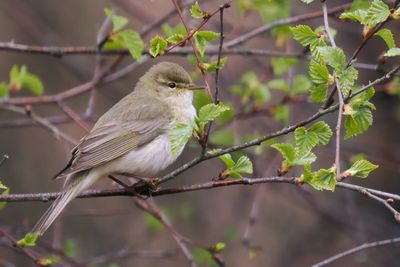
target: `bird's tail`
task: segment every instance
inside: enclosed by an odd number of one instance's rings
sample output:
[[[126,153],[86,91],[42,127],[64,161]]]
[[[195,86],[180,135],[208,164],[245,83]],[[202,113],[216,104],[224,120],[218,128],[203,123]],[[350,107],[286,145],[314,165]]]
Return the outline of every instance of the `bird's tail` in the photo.
[[[42,216],[33,228],[32,233],[39,235],[43,235],[44,233],[51,225],[60,214],[69,202],[73,200],[74,198],[93,184],[99,177],[93,172],[88,172],[87,171],[80,173],[76,174],[72,177],[68,177],[68,179],[65,185],[61,195],[56,199],[48,209]]]

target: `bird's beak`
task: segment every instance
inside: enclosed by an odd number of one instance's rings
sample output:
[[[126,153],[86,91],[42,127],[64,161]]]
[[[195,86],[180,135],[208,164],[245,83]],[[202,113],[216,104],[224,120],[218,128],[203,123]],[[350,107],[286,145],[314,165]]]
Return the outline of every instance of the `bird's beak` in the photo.
[[[189,90],[204,90],[205,88],[205,86],[201,85],[191,84],[186,88]]]

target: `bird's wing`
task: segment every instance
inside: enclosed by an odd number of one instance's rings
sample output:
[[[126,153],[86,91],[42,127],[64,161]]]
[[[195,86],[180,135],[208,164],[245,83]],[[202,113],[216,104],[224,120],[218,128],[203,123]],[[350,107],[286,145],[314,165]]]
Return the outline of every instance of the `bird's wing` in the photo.
[[[72,150],[72,157],[66,167],[57,174],[54,178],[61,178],[71,174],[87,170],[122,156],[132,150],[148,143],[165,131],[172,119],[168,112],[161,107],[153,104],[147,104],[140,107],[140,111],[132,121],[118,121],[112,120],[99,126],[96,125],[90,133],[82,139],[80,143]]]

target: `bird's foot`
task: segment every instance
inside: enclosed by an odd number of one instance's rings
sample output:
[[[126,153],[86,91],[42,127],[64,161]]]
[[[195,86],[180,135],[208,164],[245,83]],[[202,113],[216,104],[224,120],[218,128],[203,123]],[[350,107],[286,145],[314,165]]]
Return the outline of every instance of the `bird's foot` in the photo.
[[[153,178],[149,179],[143,179],[125,188],[125,189],[133,194],[133,195],[146,198],[152,195],[152,193],[158,190],[158,188],[157,184],[159,180],[159,178]]]

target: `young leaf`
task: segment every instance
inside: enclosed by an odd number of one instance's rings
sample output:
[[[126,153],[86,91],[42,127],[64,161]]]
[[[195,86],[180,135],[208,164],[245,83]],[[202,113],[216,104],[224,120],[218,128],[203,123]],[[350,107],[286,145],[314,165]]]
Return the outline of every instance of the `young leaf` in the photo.
[[[396,47],[390,49],[383,55],[387,57],[400,56],[400,48]]]
[[[328,88],[328,84],[321,84],[311,87],[310,92],[311,90],[311,100],[314,102],[323,102],[326,100],[327,96]]]
[[[218,157],[225,163],[226,167],[226,168],[223,172],[223,177],[227,177],[229,176],[235,178],[242,178],[242,173],[246,173],[250,174],[253,173],[253,167],[252,163],[248,157],[246,156],[241,156],[236,162],[232,159],[230,154],[225,154],[221,156]]]
[[[318,145],[327,145],[332,135],[332,132],[329,126],[324,121],[320,121],[313,124],[310,128],[300,127],[295,130],[295,136],[296,144],[301,153],[305,153],[309,151],[314,147]]]
[[[32,247],[36,245],[36,242],[39,236],[39,234],[38,233],[34,233],[28,232],[24,237],[24,238],[18,241],[17,244],[20,246],[27,246]]]
[[[317,62],[316,60],[311,60],[309,67],[309,74],[313,83],[318,84],[327,84],[329,81],[329,72],[325,64],[321,62]]]
[[[157,35],[152,39],[150,41],[150,47],[149,52],[152,57],[155,57],[160,54],[163,54],[165,50],[167,47],[167,41],[163,38],[162,37]]]
[[[217,68],[217,61],[214,61],[214,62],[207,64],[209,63],[203,63],[203,65],[206,71],[209,72],[215,72]],[[219,69],[222,69],[224,66],[227,60],[227,57],[224,57],[220,59]]]
[[[367,11],[367,14],[365,18],[364,24],[369,26],[372,27],[378,24],[379,23],[384,21],[389,17],[390,13],[389,7],[382,1],[380,0],[374,0],[371,5]]]
[[[200,108],[199,113],[197,120],[198,126],[199,124],[200,132],[202,132],[204,128],[204,127],[208,122],[213,120],[226,111],[230,108],[222,103],[217,104],[211,103]]]
[[[319,38],[319,35],[312,30],[309,26],[305,25],[298,25],[295,27],[290,27],[290,29],[293,35],[293,38],[301,44],[301,45],[306,46],[310,45],[312,42]]]
[[[241,156],[234,165],[230,168],[229,169],[230,175],[235,178],[241,178],[241,174],[244,173],[250,174],[253,173],[253,167],[252,163],[248,157],[246,156]]]
[[[339,69],[343,69],[346,63],[346,57],[342,49],[338,48],[339,47],[334,48],[329,46],[325,47],[319,47],[318,50],[320,54],[324,61],[325,62],[336,70]]]
[[[198,2],[196,1],[192,6],[190,10],[191,15],[193,18],[200,19],[204,18],[207,14],[208,13],[203,12],[200,8]]]
[[[0,98],[5,97],[7,97],[9,92],[9,85],[6,83],[5,82],[1,82],[0,85]]]
[[[335,190],[336,182],[336,171],[334,167],[327,169],[321,169],[313,173],[312,178],[311,180],[307,182],[309,184],[314,188],[317,190],[326,190],[333,191]]]
[[[344,124],[346,131],[346,133],[344,139],[349,139],[349,138],[360,134],[367,130],[372,124],[373,120],[373,117],[372,112],[370,108],[365,106],[362,106],[357,108],[353,108],[353,113],[348,116],[347,116]]]
[[[120,16],[113,14],[113,11],[107,8],[105,8],[104,11],[107,17],[109,17],[111,20],[113,27],[112,31],[115,33],[122,29],[128,22],[128,21],[129,20],[122,16]]]
[[[43,94],[44,88],[42,83],[39,77],[33,74],[27,72],[23,77],[21,81],[23,87],[28,89],[29,91],[35,95],[39,95]]]
[[[358,76],[358,71],[353,67],[347,67],[349,68],[342,69],[338,69],[335,73],[339,83],[342,95],[346,97],[348,96],[356,81]]]
[[[125,47],[128,48],[129,51],[132,57],[137,60],[140,60],[142,53],[144,49],[144,44],[140,36],[136,31],[129,29],[123,31],[118,34],[121,38],[123,42]]]
[[[172,35],[167,38],[166,41],[171,44],[177,44],[183,40],[184,39],[184,35],[175,33],[175,34]]]
[[[235,163],[230,154],[225,154],[218,157],[225,163],[225,164],[227,168],[228,169],[232,168],[235,164]]]
[[[218,37],[219,37],[220,34],[212,31],[199,31],[194,34],[194,36],[195,42],[201,56],[203,57],[205,52],[206,45],[211,41]]]
[[[63,251],[66,257],[70,258],[74,258],[74,257],[76,254],[77,248],[77,244],[75,240],[73,239],[67,239],[63,247]]]
[[[279,76],[285,73],[298,62],[298,59],[293,57],[272,57],[271,59],[271,63],[274,73],[274,74]]]
[[[10,188],[5,185],[0,181],[0,189],[4,191],[1,192],[1,195],[8,195],[10,191]],[[8,203],[4,201],[5,202],[0,202],[0,210],[4,208],[4,206]]]
[[[291,94],[302,93],[308,92],[312,85],[310,80],[307,76],[303,75],[295,75],[295,76],[293,79],[293,85],[291,89]]]
[[[301,152],[297,147],[295,150],[295,159],[292,164],[293,165],[304,165],[313,163],[317,158],[315,154],[310,151],[309,151],[305,153]]]
[[[382,38],[385,42],[389,49],[396,47],[394,39],[393,34],[389,29],[382,29],[380,30],[374,34]]]
[[[353,177],[366,178],[369,174],[372,171],[378,168],[380,166],[376,165],[375,165],[366,160],[358,160],[352,165],[350,169],[346,170],[343,175],[346,177],[353,176]]]
[[[272,89],[277,90],[279,90],[287,93],[289,90],[289,86],[286,80],[284,79],[272,79],[274,80],[270,80],[267,85]]]
[[[185,124],[179,123],[181,124],[178,124],[173,128],[169,134],[169,142],[171,147],[172,155],[176,155],[180,154],[186,144],[191,136],[193,132],[194,126],[193,124]]]
[[[293,165],[294,160],[295,162],[296,157],[295,153],[295,149],[291,144],[285,143],[277,143],[270,146],[273,148],[274,148],[280,152],[287,164],[289,166]]]

